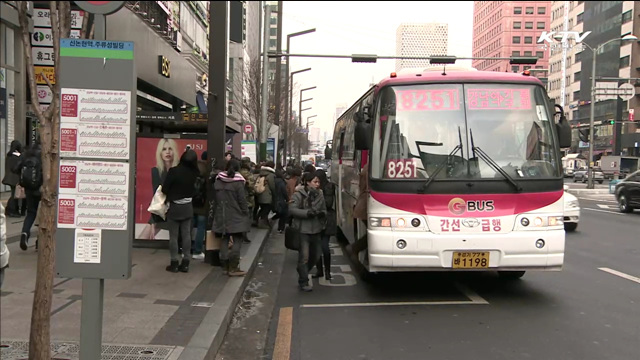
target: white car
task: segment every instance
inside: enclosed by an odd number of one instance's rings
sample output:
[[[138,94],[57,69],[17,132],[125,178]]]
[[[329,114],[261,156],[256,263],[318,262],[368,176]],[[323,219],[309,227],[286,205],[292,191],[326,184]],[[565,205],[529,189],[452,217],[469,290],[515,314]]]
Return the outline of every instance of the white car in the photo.
[[[565,231],[574,232],[577,228],[580,216],[580,208],[578,199],[573,194],[568,193],[565,188],[564,197],[564,225]]]

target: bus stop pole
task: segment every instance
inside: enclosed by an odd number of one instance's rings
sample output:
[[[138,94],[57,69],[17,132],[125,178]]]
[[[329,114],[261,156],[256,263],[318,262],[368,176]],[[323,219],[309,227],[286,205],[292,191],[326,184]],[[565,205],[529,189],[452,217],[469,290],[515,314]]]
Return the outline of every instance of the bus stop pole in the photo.
[[[226,148],[226,114],[227,110],[226,91],[227,58],[228,34],[227,26],[228,20],[228,1],[214,1],[210,3],[211,9],[210,13],[211,19],[209,29],[210,33],[209,38],[210,59],[209,64],[209,80],[208,100],[207,149],[209,161],[214,159],[218,162],[222,162]]]

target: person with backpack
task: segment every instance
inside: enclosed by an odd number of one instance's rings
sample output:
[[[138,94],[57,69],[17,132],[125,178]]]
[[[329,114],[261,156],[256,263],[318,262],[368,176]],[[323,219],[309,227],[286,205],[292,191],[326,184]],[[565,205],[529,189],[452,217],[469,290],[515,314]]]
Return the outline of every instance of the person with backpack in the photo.
[[[20,199],[16,198],[16,190],[20,179],[19,175],[13,172],[12,170],[19,162],[23,151],[22,148],[22,144],[17,140],[12,140],[9,151],[6,155],[5,166],[5,174],[2,180],[2,184],[10,187],[11,194],[6,207],[6,216],[11,217],[18,217],[25,216],[26,212],[26,198]]]
[[[274,171],[275,164],[271,161],[265,163],[265,165],[260,168],[260,173],[255,185],[255,192],[257,195],[259,209],[258,218],[258,227],[270,229],[269,213],[274,209],[273,203],[276,197],[275,170]],[[263,224],[260,224],[260,220],[262,220]]]
[[[40,189],[43,183],[43,178],[41,154],[41,150],[39,140],[31,146],[12,170],[19,175],[19,184],[24,188],[27,202],[27,210],[21,233],[20,247],[23,251],[27,251],[31,229],[36,219],[39,205],[41,198],[41,193]],[[38,247],[36,239],[36,251]]]
[[[214,186],[215,190],[215,208],[213,230],[217,237],[221,237],[222,241],[220,249],[220,259],[224,273],[231,277],[238,276],[243,276],[247,273],[239,269],[240,255],[242,241],[240,241],[250,229],[250,220],[245,191],[245,179],[239,172],[240,168],[240,164],[236,159],[232,159],[226,163],[226,171],[220,172],[217,176]],[[229,243],[233,240],[233,245],[229,253]]]
[[[207,152],[203,152],[201,158],[197,163],[199,174],[196,179],[194,196],[192,200],[194,212],[193,225],[195,232],[192,237],[192,259],[199,260],[204,260],[203,247],[206,233],[207,221],[206,211],[207,199],[206,178],[207,180]]]

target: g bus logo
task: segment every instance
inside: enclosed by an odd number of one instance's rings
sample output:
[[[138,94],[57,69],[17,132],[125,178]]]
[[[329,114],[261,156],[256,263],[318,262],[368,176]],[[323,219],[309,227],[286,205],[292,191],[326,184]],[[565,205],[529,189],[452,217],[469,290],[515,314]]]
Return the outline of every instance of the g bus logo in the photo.
[[[467,212],[491,212],[495,210],[494,201],[492,200],[476,200],[466,201],[460,198],[454,198],[449,201],[448,208],[451,213],[455,215],[461,215]]]
[[[455,215],[459,215],[463,214],[466,210],[466,204],[464,200],[460,198],[454,198],[448,203],[448,208],[451,213]]]

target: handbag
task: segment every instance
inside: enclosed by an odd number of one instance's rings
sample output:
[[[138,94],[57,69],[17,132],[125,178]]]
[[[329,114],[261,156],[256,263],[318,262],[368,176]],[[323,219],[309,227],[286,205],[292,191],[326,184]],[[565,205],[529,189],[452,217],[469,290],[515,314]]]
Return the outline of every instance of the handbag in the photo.
[[[168,205],[166,203],[166,195],[162,191],[162,186],[160,185],[156,191],[148,208],[147,211],[153,214],[160,216],[164,221],[166,218],[166,214],[168,209]]]
[[[25,188],[18,184],[17,186],[16,184],[15,197],[17,199],[22,199],[26,198]]]
[[[300,249],[300,232],[298,228],[289,225],[289,226],[286,227],[285,232],[285,247],[290,250],[299,251]]]

